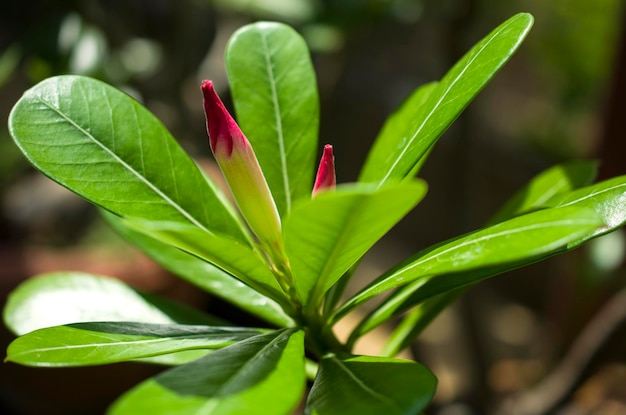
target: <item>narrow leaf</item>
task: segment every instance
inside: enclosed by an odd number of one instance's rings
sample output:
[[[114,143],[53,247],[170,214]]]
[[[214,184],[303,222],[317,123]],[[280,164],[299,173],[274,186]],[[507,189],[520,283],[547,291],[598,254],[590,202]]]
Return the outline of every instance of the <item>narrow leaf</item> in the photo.
[[[163,373],[141,384],[121,397],[110,410],[113,415],[136,414],[184,414],[207,415],[248,414],[253,415],[288,415],[298,403],[304,390],[305,382],[303,332],[291,330],[282,330],[253,337],[212,353],[203,358]]]
[[[426,184],[420,180],[386,187],[378,190],[373,186],[339,186],[336,191],[319,194],[313,199],[296,206],[286,220],[284,228],[285,248],[290,261],[297,289],[303,303],[316,307],[323,295],[361,256],[422,199],[426,191]]]
[[[310,415],[406,415],[419,413],[431,402],[436,389],[437,379],[425,366],[412,361],[381,357],[365,356],[357,356],[341,359],[335,356],[328,356],[321,361],[319,371],[309,396],[305,414]]]
[[[472,48],[441,80],[428,95],[426,102],[420,107],[410,125],[399,138],[380,144],[376,143],[374,148],[375,154],[369,157],[360,176],[361,182],[374,182],[382,185],[390,181],[398,181],[410,175],[417,174],[417,166],[421,164],[423,158],[441,135],[499,70],[512,56],[528,33],[533,22],[532,15],[521,13],[510,18]]]
[[[417,254],[371,283],[348,301],[335,314],[335,320],[362,303],[386,291],[411,283],[427,276],[457,273],[509,263],[514,263],[524,259],[540,256],[565,247],[568,243],[595,232],[604,226],[597,214],[588,208],[563,208],[542,210],[518,217],[446,242],[436,245]]]
[[[597,162],[584,160],[575,160],[554,166],[542,172],[536,176],[525,186],[513,195],[490,220],[488,224],[494,224],[542,207],[547,201],[557,194],[571,191],[591,183],[595,176],[597,171]]]
[[[579,239],[570,243],[568,247],[573,248],[592,238],[594,238],[612,231],[622,226],[626,223],[626,176],[620,176],[607,180],[564,194],[556,195],[546,203],[546,207],[570,207],[587,208],[592,209],[602,218],[606,225],[590,235],[585,235]]]
[[[132,321],[144,323],[167,324],[215,324],[219,321],[197,311],[156,296],[140,292],[115,279],[78,272],[58,272],[36,276],[21,284],[10,294],[4,310],[4,322],[14,333],[21,335],[37,329],[72,323],[96,321]]]
[[[283,305],[286,305],[285,296],[271,271],[260,255],[249,247],[227,237],[210,233],[196,227],[179,223],[132,220],[125,220],[126,224],[132,228],[162,242],[166,243],[214,264],[249,286]]]
[[[280,214],[283,218],[290,211],[293,201],[311,195],[319,121],[319,101],[317,93],[316,79],[306,43],[291,27],[279,23],[261,22],[245,26],[233,34],[226,50],[226,65],[238,122],[253,146],[276,202]]]
[[[12,110],[9,120],[9,129],[17,145],[34,166],[52,179],[90,201],[121,216],[189,223],[226,234],[242,242],[248,243],[242,226],[227,201],[171,136],[164,126],[144,107],[124,93],[100,81],[80,76],[60,76],[47,79],[26,92]]]
[[[379,174],[384,174],[383,168],[393,162],[393,157],[396,157],[396,149],[401,148],[407,145],[407,138],[410,137],[415,126],[415,121],[420,118],[420,113],[428,109],[425,106],[431,94],[437,89],[438,82],[432,82],[418,87],[386,121],[374,142],[372,147],[369,152],[361,173],[359,180],[365,182],[371,181]],[[379,173],[375,172],[380,169]]]
[[[193,325],[170,325],[122,322],[91,322],[65,325],[40,329],[19,337],[10,344],[7,351],[7,360],[30,366],[55,367],[85,366],[106,364],[195,349],[215,349],[224,347],[244,339],[260,334],[259,330],[243,328],[201,326]]]
[[[293,326],[293,320],[286,314],[279,304],[243,283],[221,269],[197,257],[158,240],[136,231],[129,227],[118,217],[105,211],[101,211],[107,222],[121,235],[143,251],[162,266],[177,275],[208,292],[229,302],[275,325],[284,327]]]

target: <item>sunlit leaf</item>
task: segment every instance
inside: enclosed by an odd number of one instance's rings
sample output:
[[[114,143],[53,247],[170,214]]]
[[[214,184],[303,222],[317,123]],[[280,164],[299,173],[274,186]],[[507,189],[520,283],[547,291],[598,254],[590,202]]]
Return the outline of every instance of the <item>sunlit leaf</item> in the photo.
[[[58,273],[43,274],[25,281],[10,294],[4,310],[4,322],[15,333],[19,335],[38,329],[71,323],[101,321],[131,321],[145,323],[168,324],[178,323],[183,324],[201,324],[214,325],[222,322],[198,311],[150,294],[140,292],[115,279],[79,272],[56,272]]]
[[[14,107],[9,118],[9,129],[16,143],[29,161],[44,174],[93,203],[121,216],[190,223],[202,228],[227,234],[243,243],[248,243],[243,228],[229,204],[215,185],[208,180],[160,122],[146,109],[126,94],[102,82],[82,76],[59,76],[45,80],[27,91]],[[200,93],[197,104],[201,105]]]
[[[533,17],[526,13],[520,13],[506,21],[473,47],[470,51],[459,60],[432,90],[425,101],[415,113],[400,137],[395,140],[382,139],[376,142],[360,176],[360,181],[377,183],[381,185],[390,181],[398,181],[410,175],[417,174],[417,166],[422,164],[423,158],[441,135],[499,70],[511,57],[520,45],[532,26]]]
[[[64,325],[40,329],[19,337],[10,344],[7,353],[7,360],[25,365],[49,367],[60,366],[85,366],[106,364],[195,349],[218,349],[259,334],[259,330],[245,328],[217,327],[190,325],[170,325],[127,322],[92,322]]]
[[[395,224],[422,199],[426,191],[425,182],[416,181],[389,186],[378,190],[373,186],[339,187],[336,192],[327,192],[296,206],[288,217],[284,225],[285,247],[295,278],[295,285],[304,304],[310,304],[313,308],[329,288]]]
[[[319,121],[319,108],[316,79],[306,43],[295,30],[281,23],[261,22],[245,26],[233,34],[226,50],[226,65],[238,122],[251,143],[266,177],[281,216],[285,216],[290,211],[293,201],[311,195]]]

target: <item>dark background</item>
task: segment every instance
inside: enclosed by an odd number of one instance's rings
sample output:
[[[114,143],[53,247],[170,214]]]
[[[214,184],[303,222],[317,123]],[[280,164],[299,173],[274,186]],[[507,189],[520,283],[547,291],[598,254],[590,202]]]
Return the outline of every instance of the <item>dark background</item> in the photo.
[[[368,257],[358,283],[423,247],[481,226],[506,198],[536,173],[558,162],[576,158],[598,158],[601,179],[625,173],[622,119],[625,115],[626,75],[623,5],[619,0],[515,0],[503,2],[484,0],[275,0],[271,1],[217,0],[42,1],[4,2],[0,5],[0,124],[0,237],[0,303],[20,281],[41,272],[74,269],[119,277],[134,286],[244,321],[247,317],[179,281],[127,246],[102,223],[91,206],[32,170],[9,138],[5,119],[25,89],[52,75],[70,73],[90,75],[131,92],[156,114],[194,157],[211,165],[198,89],[201,79],[212,78],[227,98],[227,84],[222,57],[227,38],[241,25],[261,19],[284,21],[294,26],[309,43],[318,78],[321,103],[321,145],[331,142],[335,148],[338,182],[354,181],[370,146],[385,118],[419,85],[439,78],[468,48],[513,14],[524,10],[535,15],[535,26],[520,50],[442,138],[421,173],[431,187],[425,201]],[[590,414],[626,414],[626,333],[623,329],[624,241],[621,231],[567,255],[481,283],[431,325],[410,352],[433,369],[440,379],[439,391],[429,415],[510,414],[532,402],[540,406],[527,413]],[[159,369],[125,363],[101,368],[61,370],[27,369],[8,363],[0,365],[0,409],[3,414],[98,414],[123,391]],[[380,332],[360,346],[365,352],[378,349]],[[4,330],[2,347],[13,337]]]

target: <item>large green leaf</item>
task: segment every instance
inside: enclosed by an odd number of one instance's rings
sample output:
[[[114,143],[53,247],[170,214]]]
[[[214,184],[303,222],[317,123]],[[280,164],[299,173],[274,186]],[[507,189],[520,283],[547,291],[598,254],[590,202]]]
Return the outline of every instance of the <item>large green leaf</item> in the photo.
[[[24,282],[10,294],[3,313],[5,323],[14,333],[21,335],[37,329],[72,323],[98,321],[129,321],[160,324],[215,324],[221,322],[205,314],[153,295],[140,292],[115,279],[78,272],[59,272],[39,275]]]
[[[310,415],[411,415],[418,413],[427,406],[432,399],[436,389],[437,379],[425,366],[412,361],[381,357],[365,356],[356,356],[343,359],[330,355],[321,361],[318,373],[308,399],[305,414]]]
[[[26,92],[12,110],[9,120],[9,129],[15,141],[30,162],[47,176],[94,203],[121,216],[191,223],[199,227],[225,233],[242,242],[247,241],[241,224],[223,196],[175,141],[163,125],[146,109],[126,94],[100,81],[80,76],[60,76],[47,79]]]
[[[426,192],[426,184],[422,181],[414,181],[389,186],[376,190],[376,186],[339,186],[336,192],[326,192],[295,206],[284,225],[284,235],[285,247],[294,275],[295,285],[303,303],[316,307],[324,293],[376,242],[423,198]]]
[[[423,158],[441,135],[451,124],[471,101],[509,59],[518,48],[532,26],[533,20],[532,15],[520,13],[506,21],[478,43],[443,77],[437,86],[433,87],[424,103],[413,113],[404,110],[400,112],[411,118],[403,123],[407,126],[395,140],[381,135],[375,144],[360,175],[360,181],[377,183],[381,185],[390,181],[396,181],[417,173],[417,166],[423,162]]]
[[[227,237],[211,233],[194,226],[175,222],[161,222],[138,220],[125,220],[126,224],[132,228],[160,241],[168,244],[194,255],[219,267],[254,289],[278,302],[285,307],[289,305],[280,286],[264,260],[258,253],[248,246]]]
[[[458,273],[510,263],[515,263],[525,259],[538,257],[566,247],[568,243],[594,233],[605,225],[593,209],[565,207],[564,208],[546,209],[524,215],[437,245],[420,252],[371,283],[345,303],[334,315],[335,320],[362,303],[384,292],[413,282],[418,286],[428,281],[420,279],[430,276]]]
[[[59,367],[101,365],[195,349],[218,349],[259,334],[259,330],[244,328],[218,327],[191,325],[171,325],[122,322],[93,322],[71,324],[40,329],[21,336],[10,344],[7,351],[7,360],[30,366]]]
[[[231,415],[236,414],[263,415],[288,415],[298,403],[305,387],[303,334],[301,331],[281,330],[248,339],[214,352],[201,359],[165,372],[143,383],[120,398],[111,409],[113,415],[158,414]]]
[[[243,283],[221,269],[197,257],[165,243],[134,230],[127,226],[125,222],[118,217],[110,213],[102,211],[104,217],[111,226],[125,238],[141,249],[153,259],[168,270],[214,295],[228,301],[249,312],[267,321],[279,326],[287,327],[293,325],[293,320],[286,314],[279,304]]]
[[[293,201],[311,194],[316,151],[319,119],[319,107],[315,74],[311,63],[308,49],[303,39],[290,27],[280,23],[260,22],[242,28],[233,34],[226,50],[226,65],[238,122],[254,148],[277,205],[280,214],[283,218],[290,210]]]
[[[546,202],[557,194],[571,191],[591,183],[595,177],[597,169],[597,162],[584,160],[574,160],[554,166],[542,172],[536,176],[526,185],[512,196],[490,220],[488,224],[494,224],[513,217],[542,207]]]

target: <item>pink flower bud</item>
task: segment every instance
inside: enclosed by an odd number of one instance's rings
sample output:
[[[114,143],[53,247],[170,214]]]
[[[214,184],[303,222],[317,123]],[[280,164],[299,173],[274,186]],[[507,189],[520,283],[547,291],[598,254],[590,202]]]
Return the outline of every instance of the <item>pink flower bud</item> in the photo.
[[[334,164],[334,157],[331,145],[327,144],[324,148],[323,153],[318,170],[313,190],[313,196],[324,190],[334,189],[336,185],[335,169]]]
[[[204,98],[204,107],[211,149],[235,199],[241,213],[251,229],[267,248],[272,249],[281,244],[281,227],[280,218],[275,203],[251,145],[233,118],[228,112],[215,90],[211,81],[205,81],[201,84]]]

